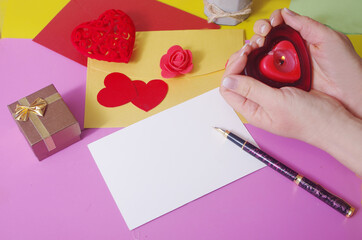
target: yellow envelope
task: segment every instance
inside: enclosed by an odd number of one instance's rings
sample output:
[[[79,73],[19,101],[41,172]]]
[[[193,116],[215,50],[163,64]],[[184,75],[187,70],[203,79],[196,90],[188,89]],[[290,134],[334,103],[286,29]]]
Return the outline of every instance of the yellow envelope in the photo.
[[[224,70],[225,64],[230,56],[242,47],[244,42],[244,31],[236,29],[228,30],[193,30],[137,32],[134,51],[131,59],[128,64],[122,63],[112,63],[88,58],[85,112],[85,119],[84,124],[85,128],[125,127],[204,93],[219,86]],[[142,110],[130,103],[114,108],[110,108],[104,107],[97,102],[97,94],[104,86],[104,77],[113,72],[119,72],[125,74],[132,80],[141,80],[147,83],[154,79],[162,79],[168,84],[169,90],[164,100],[156,107],[148,112]],[[161,58],[172,45],[179,45],[185,49],[192,50],[194,68],[190,73],[171,79],[163,79],[161,76],[161,70],[159,64]]]

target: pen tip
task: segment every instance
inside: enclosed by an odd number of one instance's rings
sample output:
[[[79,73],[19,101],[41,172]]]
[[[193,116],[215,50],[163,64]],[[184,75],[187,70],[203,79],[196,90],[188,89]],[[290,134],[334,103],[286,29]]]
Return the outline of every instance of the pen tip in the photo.
[[[218,127],[213,127],[213,128],[223,134],[225,133],[225,130],[222,129]]]

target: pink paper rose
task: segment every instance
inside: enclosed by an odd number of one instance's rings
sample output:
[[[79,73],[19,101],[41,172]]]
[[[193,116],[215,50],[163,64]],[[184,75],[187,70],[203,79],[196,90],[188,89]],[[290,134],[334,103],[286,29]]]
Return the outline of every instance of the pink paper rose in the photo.
[[[192,54],[190,50],[183,50],[182,46],[174,45],[169,49],[165,55],[163,55],[160,62],[160,66],[162,70],[161,75],[165,78],[172,78],[182,74],[185,74],[191,71],[193,67],[192,60]]]

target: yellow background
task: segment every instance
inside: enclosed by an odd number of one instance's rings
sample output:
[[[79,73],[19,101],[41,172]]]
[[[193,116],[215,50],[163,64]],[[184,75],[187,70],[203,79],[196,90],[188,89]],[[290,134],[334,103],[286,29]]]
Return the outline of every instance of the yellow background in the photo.
[[[2,28],[2,38],[28,38],[32,39],[50,22],[65,5],[70,1],[68,0],[0,0],[0,13],[4,16]],[[1,8],[6,9],[5,13],[2,13]],[[1,24],[1,18],[0,21]]]

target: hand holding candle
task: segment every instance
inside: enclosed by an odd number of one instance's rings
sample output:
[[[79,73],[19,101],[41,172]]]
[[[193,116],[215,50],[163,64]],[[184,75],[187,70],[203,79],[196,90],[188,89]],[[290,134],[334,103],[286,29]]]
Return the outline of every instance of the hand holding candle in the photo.
[[[253,28],[257,34],[252,37],[250,43],[244,46],[241,50],[230,57],[225,72],[220,92],[225,99],[234,109],[242,114],[251,124],[276,134],[302,140],[325,150],[353,171],[362,176],[362,149],[355,145],[362,142],[362,109],[359,104],[362,100],[362,83],[360,79],[362,75],[362,60],[356,53],[346,37],[311,19],[283,10],[278,10],[272,14],[271,20],[258,20]],[[311,63],[311,72],[313,80],[310,93],[294,87],[288,87],[274,88],[266,85],[264,81],[257,81],[254,77],[241,75],[249,61],[252,53],[267,45],[267,36],[272,28],[284,22],[296,30],[300,30],[300,35],[304,38],[310,51]],[[276,69],[281,72],[287,58],[285,54],[277,54],[278,44],[280,49],[283,40],[277,40],[260,57],[266,59],[271,53],[274,59],[267,64],[273,64]],[[266,75],[274,82],[284,83],[282,78],[273,72],[267,72],[270,68],[263,69],[263,59],[257,68],[260,74]],[[300,61],[301,77],[303,76],[303,61]],[[295,47],[295,41],[290,41]],[[286,79],[292,83],[292,78]]]
[[[360,77],[362,74],[362,61],[360,57],[356,52],[347,36],[335,31],[316,21],[307,17],[299,15],[287,9],[279,9],[273,12],[269,20],[258,20],[254,26],[255,35],[250,40],[255,47],[261,47],[266,44],[267,37],[270,33],[272,29],[284,23],[299,32],[306,44],[309,51],[311,63],[311,77],[312,81],[311,88],[320,91],[333,97],[339,101],[352,113],[362,119],[362,108],[359,106],[362,101],[362,82]]]
[[[311,66],[308,48],[299,33],[289,26],[285,24],[281,24],[271,29],[266,38],[262,47],[253,50],[248,56],[248,60],[242,74],[245,75],[250,76],[270,86],[279,88],[287,86],[293,86],[304,90],[309,91],[311,87],[312,76],[311,71]]]

